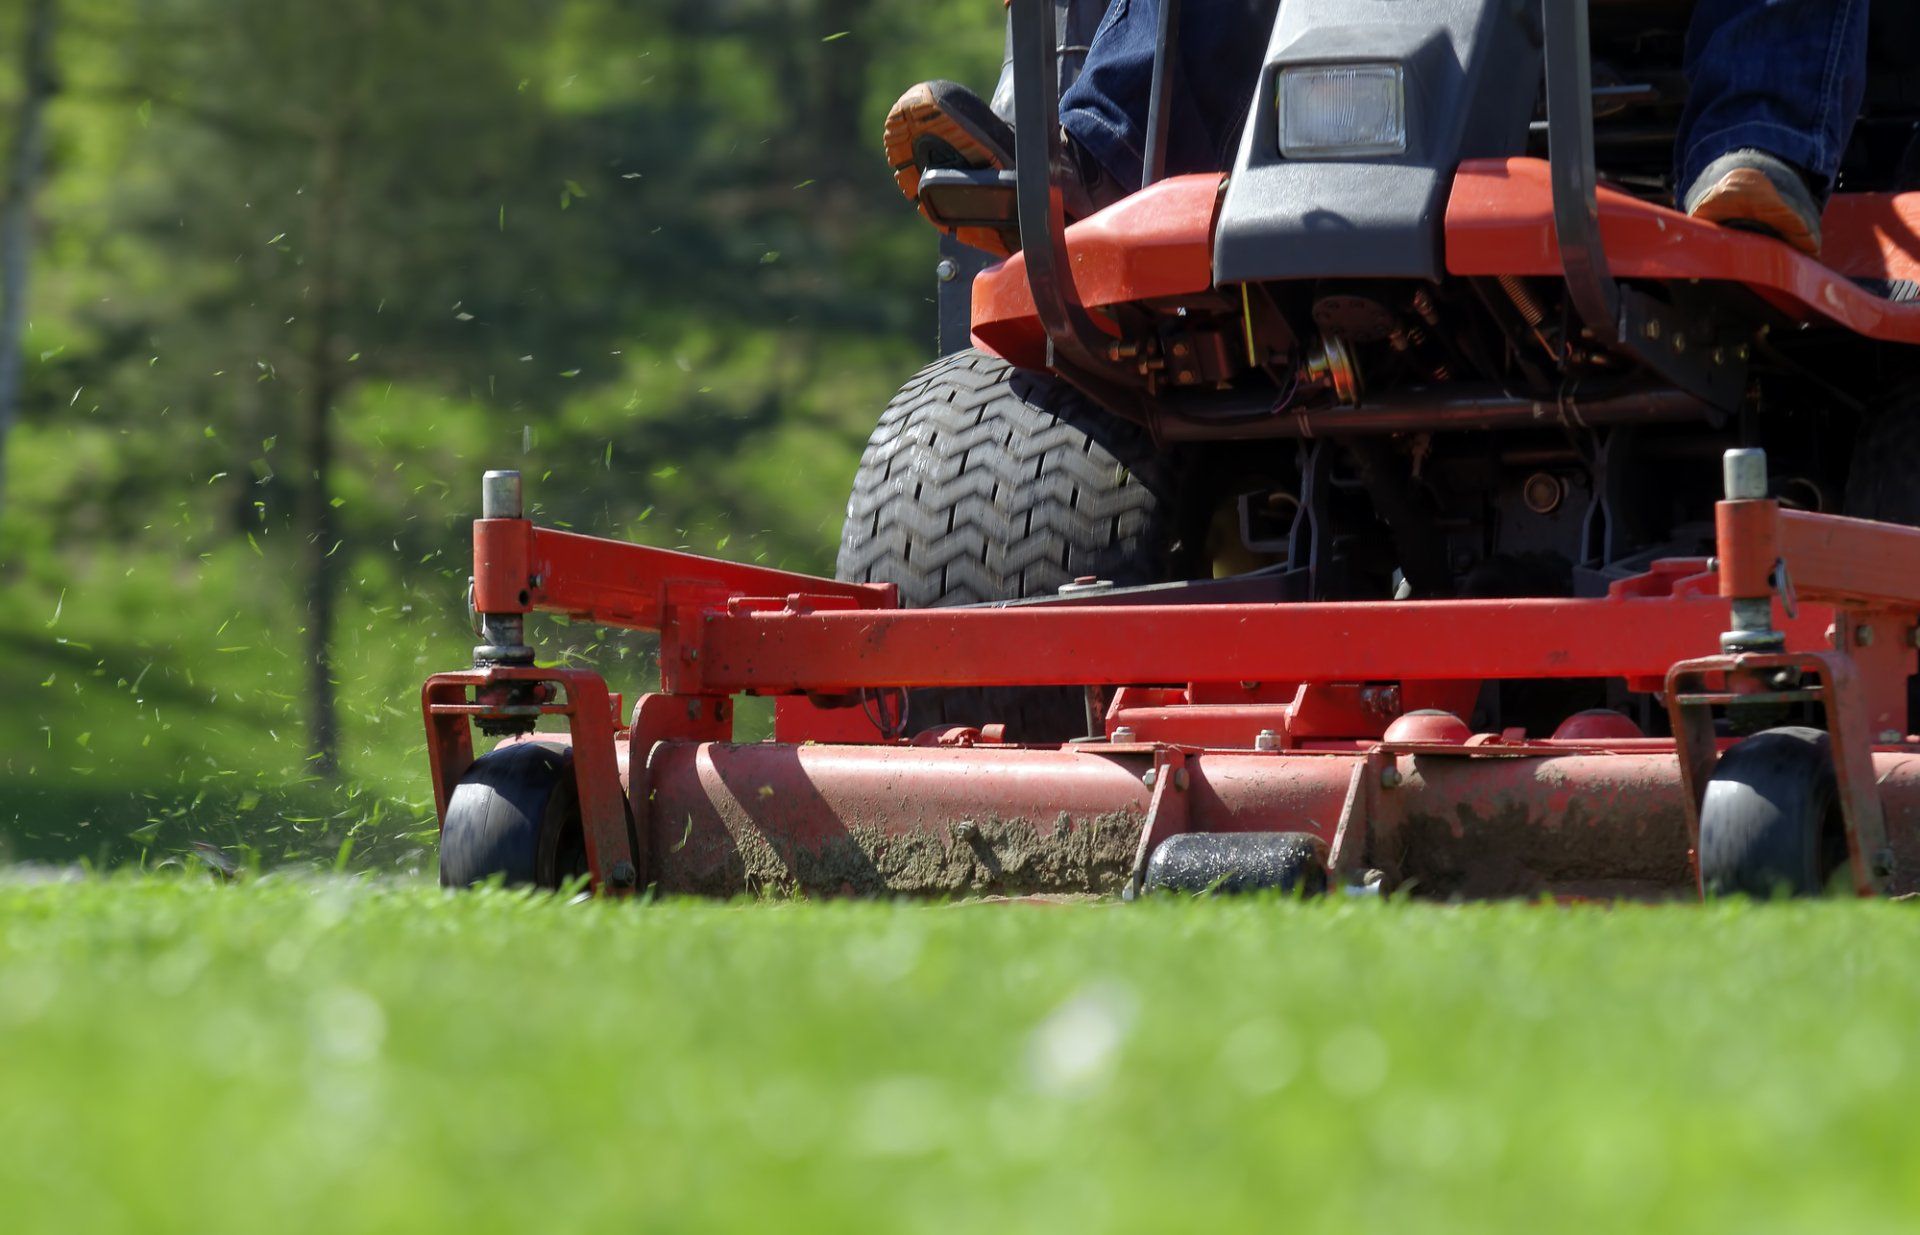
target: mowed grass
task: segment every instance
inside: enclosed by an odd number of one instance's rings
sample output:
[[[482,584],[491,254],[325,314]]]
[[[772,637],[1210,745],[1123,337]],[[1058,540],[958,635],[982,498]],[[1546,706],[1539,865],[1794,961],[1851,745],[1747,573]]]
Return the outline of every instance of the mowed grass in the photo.
[[[1081,906],[579,904],[500,893],[448,896],[421,886],[267,879],[240,886],[126,878],[0,889],[0,1197],[7,1231],[221,1231],[952,1230],[1892,1231],[1910,1229],[1919,1210],[1920,914],[1903,904],[1576,909],[1238,902]]]

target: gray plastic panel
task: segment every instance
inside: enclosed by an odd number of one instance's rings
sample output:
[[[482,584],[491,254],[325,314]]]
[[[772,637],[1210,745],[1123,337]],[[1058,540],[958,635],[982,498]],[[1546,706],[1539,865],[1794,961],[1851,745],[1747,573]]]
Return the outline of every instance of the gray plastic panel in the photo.
[[[1324,277],[1406,277],[1436,279],[1443,273],[1443,214],[1454,170],[1462,159],[1523,153],[1541,82],[1538,12],[1531,0],[1287,0],[1281,5],[1262,78],[1227,190],[1215,239],[1215,278],[1218,283]],[[1402,156],[1287,160],[1280,154],[1276,97],[1278,72],[1285,65],[1397,61],[1406,73],[1408,149]]]

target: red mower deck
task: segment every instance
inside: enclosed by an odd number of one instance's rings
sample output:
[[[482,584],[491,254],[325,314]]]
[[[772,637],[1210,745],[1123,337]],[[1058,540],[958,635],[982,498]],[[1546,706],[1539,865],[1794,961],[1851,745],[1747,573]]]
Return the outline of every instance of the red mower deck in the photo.
[[[1284,604],[1123,604],[1097,597],[961,610],[899,610],[888,587],[854,585],[545,529],[519,517],[518,475],[490,473],[490,516],[475,522],[475,604],[497,663],[429,679],[423,696],[437,804],[444,822],[452,790],[474,760],[470,723],[524,731],[541,715],[563,718],[570,747],[588,866],[596,887],[727,896],[775,889],[819,894],[1122,893],[1138,889],[1154,849],[1176,834],[1302,832],[1320,839],[1332,877],[1437,895],[1652,895],[1697,892],[1698,802],[1727,739],[1713,725],[1714,709],[1817,703],[1831,732],[1855,891],[1909,891],[1920,864],[1920,753],[1906,734],[1906,693],[1920,602],[1920,530],[1786,510],[1767,498],[1734,498],[1718,505],[1718,560],[1664,560],[1600,599]],[[1006,745],[992,726],[888,736],[901,691],[956,685],[1084,685],[1106,700],[1101,733],[1056,748]],[[1646,737],[1620,712],[1582,712],[1548,735],[1470,732],[1462,719],[1485,680],[1611,678],[1663,697],[1678,738]],[[660,634],[661,691],[643,696],[626,718],[595,672],[500,662],[532,611]],[[732,743],[732,695],[779,696],[776,740]]]

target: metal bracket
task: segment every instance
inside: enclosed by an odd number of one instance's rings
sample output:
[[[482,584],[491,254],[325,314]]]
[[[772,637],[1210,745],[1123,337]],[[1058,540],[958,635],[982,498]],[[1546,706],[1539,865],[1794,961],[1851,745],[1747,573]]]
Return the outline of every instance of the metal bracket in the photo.
[[[1745,349],[1730,344],[1709,314],[1692,314],[1619,284],[1611,274],[1601,237],[1594,144],[1588,0],[1542,0],[1550,166],[1554,221],[1563,274],[1574,307],[1591,341],[1628,353],[1667,381],[1723,411],[1737,410],[1744,398],[1746,383]]]

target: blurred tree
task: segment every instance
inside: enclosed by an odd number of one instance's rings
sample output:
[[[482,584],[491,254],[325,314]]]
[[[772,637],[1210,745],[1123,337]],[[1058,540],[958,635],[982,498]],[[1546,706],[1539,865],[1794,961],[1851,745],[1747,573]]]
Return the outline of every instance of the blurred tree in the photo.
[[[54,0],[30,0],[21,41],[20,81],[22,94],[11,149],[7,157],[5,198],[0,201],[0,509],[5,504],[6,446],[20,394],[24,321],[31,255],[34,202],[42,176],[45,108],[56,88],[52,50],[52,36],[56,12]]]

